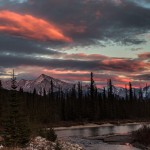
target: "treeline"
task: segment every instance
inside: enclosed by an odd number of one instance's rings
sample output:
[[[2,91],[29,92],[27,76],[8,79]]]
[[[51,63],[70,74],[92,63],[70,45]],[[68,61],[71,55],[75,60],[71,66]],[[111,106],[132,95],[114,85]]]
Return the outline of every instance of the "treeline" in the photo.
[[[54,85],[51,80],[51,85],[48,95],[44,89],[42,96],[37,94],[36,90],[32,93],[23,92],[23,89],[20,89],[18,92],[14,90],[9,91],[2,88],[0,83],[0,117],[1,121],[4,118],[9,100],[12,99],[12,93],[15,92],[17,98],[21,103],[21,107],[20,111],[25,113],[28,118],[29,122],[34,123],[39,123],[46,124],[54,122],[65,121],[97,121],[110,119],[111,120],[116,119],[114,120],[125,119],[150,119],[150,99],[143,99],[142,90],[139,90],[139,96],[137,97],[135,93],[131,83],[129,83],[129,89],[126,88],[126,94],[125,98],[120,97],[114,94],[113,89],[112,81],[108,79],[108,89],[103,88],[103,92],[99,92],[97,88],[94,80],[93,73],[91,73],[90,80],[90,84],[87,92],[85,93],[82,88],[82,83],[79,82],[78,84],[72,87],[72,89],[67,92],[63,91],[61,86],[57,92],[54,89]]]

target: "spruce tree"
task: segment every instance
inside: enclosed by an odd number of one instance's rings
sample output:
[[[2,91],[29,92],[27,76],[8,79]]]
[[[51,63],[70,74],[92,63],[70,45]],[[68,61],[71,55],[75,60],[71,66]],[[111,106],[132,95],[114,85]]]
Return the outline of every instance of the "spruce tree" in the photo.
[[[108,97],[110,100],[113,99],[113,88],[112,81],[113,80],[109,79],[107,85],[108,83]]]
[[[147,101],[148,97],[148,87],[146,82],[146,84],[145,91],[146,89],[145,98]]]
[[[34,87],[33,94],[35,96],[37,94],[36,89]]]
[[[139,92],[139,100],[143,100],[143,98],[142,87],[140,85]]]
[[[106,90],[104,86],[103,91],[103,100],[106,100]]]
[[[52,79],[50,84],[51,84],[50,94],[51,96],[52,101],[54,98],[54,85]]]
[[[91,100],[93,100],[94,96],[94,92],[95,88],[93,87],[95,87],[95,83],[93,77],[93,75],[94,77],[93,72],[91,72],[90,83],[90,92]]]
[[[133,91],[131,82],[129,82],[129,96],[130,100],[133,100]]]
[[[80,82],[78,82],[78,99],[81,100],[82,100],[83,93],[82,88],[82,83]]]
[[[29,142],[30,138],[30,133],[28,128],[27,125],[26,119],[24,117],[23,113],[21,112],[22,110],[21,106],[21,102],[18,96],[16,91],[17,87],[17,84],[15,76],[13,70],[13,73],[11,81],[11,89],[12,87],[11,94],[9,100],[9,102],[6,117],[4,121],[4,133],[3,131],[4,144],[9,147],[23,147]]]
[[[125,100],[128,100],[128,92],[126,84],[125,87]]]
[[[0,89],[2,89],[2,83],[0,79]]]

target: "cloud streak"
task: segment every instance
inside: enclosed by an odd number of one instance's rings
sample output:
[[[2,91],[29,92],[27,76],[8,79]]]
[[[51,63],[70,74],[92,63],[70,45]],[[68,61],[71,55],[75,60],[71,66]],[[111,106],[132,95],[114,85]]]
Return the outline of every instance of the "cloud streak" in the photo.
[[[4,53],[0,54],[0,64],[5,67],[17,67],[21,65],[33,66],[37,66],[44,67],[48,69],[58,69],[63,70],[82,71],[92,71],[96,72],[101,71],[108,71],[124,73],[137,73],[141,71],[149,71],[150,67],[149,69],[150,64],[149,62],[145,62],[141,60],[135,59],[127,59],[123,58],[121,59],[108,57],[107,59],[93,60],[88,60],[66,59],[57,59],[51,58],[32,55],[26,55],[22,56],[14,53]],[[92,58],[94,56],[92,55],[91,55]],[[10,61],[5,61],[5,60],[9,60]],[[56,55],[58,54],[53,53]],[[59,52],[58,55],[60,55]],[[90,58],[90,54],[89,57]]]
[[[146,52],[144,53],[138,54],[138,57],[142,59],[149,60],[150,62],[150,52]]]
[[[10,34],[24,37],[38,40],[45,41],[51,40],[54,41],[71,42],[72,40],[72,39],[64,35],[60,28],[57,27],[57,26],[50,22],[48,22],[42,19],[34,17],[34,16],[26,14],[23,15],[13,12],[6,10],[2,10],[4,11],[0,11],[0,30],[1,32],[5,32]]]

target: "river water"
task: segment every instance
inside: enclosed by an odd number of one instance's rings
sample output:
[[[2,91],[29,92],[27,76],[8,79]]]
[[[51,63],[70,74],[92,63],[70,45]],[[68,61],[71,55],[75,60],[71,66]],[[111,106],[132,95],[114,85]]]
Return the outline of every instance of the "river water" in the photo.
[[[100,136],[104,135],[115,134],[125,134],[134,131],[138,129],[143,125],[139,124],[125,124],[123,125],[107,125],[96,127],[92,127],[72,128],[68,128],[60,130],[56,130],[58,137],[69,140],[70,141],[73,143],[76,143],[80,145],[86,149],[84,150],[141,150],[137,148],[136,148],[131,145],[130,146],[127,142],[125,145],[114,145],[105,143],[100,140],[94,140],[88,139],[88,138]]]

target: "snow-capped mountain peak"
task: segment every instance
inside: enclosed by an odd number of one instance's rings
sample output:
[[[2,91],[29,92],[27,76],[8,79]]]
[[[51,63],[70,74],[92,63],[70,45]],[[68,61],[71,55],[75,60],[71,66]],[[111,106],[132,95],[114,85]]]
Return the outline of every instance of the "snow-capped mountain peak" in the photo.
[[[44,91],[45,90],[48,95],[49,90],[50,92],[51,86],[51,80],[53,84],[54,91],[58,91],[61,87],[64,92],[69,90],[75,85],[72,83],[68,83],[58,79],[52,77],[44,74],[41,74],[40,76],[33,80],[28,80],[22,79],[18,81],[17,82],[17,89],[18,91],[21,87],[25,92],[33,92],[35,88],[38,94],[42,94]],[[114,94],[120,96],[120,97],[124,97],[126,96],[126,92],[125,88],[117,87],[113,86],[113,88],[112,89]],[[149,86],[142,88],[143,98],[150,98],[150,86]],[[8,81],[2,81],[2,84],[3,88],[10,90],[11,88],[11,80],[6,80]],[[89,86],[87,85],[83,85],[83,92],[86,93],[89,91]],[[138,98],[140,89],[132,89],[135,91],[133,91],[136,95]],[[104,91],[102,89],[98,89],[98,92],[101,93]],[[107,86],[106,88],[105,87],[107,93]]]
[[[33,92],[33,91],[35,88],[38,94],[40,93],[44,93],[43,92],[45,88],[46,93],[48,93],[51,87],[51,80],[53,83],[54,91],[57,91],[61,86],[63,89],[64,90],[68,90],[72,88],[73,84],[69,83],[67,83],[58,79],[56,79],[50,76],[44,75],[46,74],[42,74],[34,80],[28,80],[22,79],[18,81],[17,82],[17,89],[18,91],[21,87],[24,91],[29,92]],[[9,81],[2,81],[2,84],[3,88],[7,89],[11,89],[11,80],[7,80]]]

